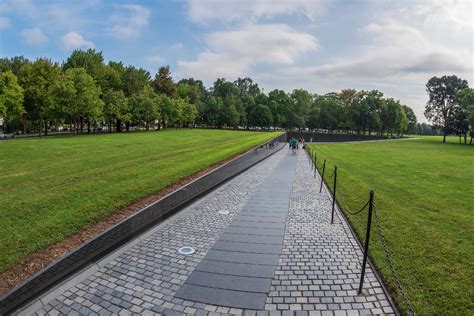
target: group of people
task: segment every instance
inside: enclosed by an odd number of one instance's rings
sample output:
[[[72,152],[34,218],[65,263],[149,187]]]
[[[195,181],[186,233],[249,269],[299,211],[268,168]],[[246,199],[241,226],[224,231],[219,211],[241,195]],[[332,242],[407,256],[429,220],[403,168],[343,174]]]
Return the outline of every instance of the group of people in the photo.
[[[304,138],[297,139],[293,137],[288,141],[289,147],[289,151],[291,148],[293,156],[294,155],[296,155],[300,145],[301,144],[303,149],[305,148],[304,139]]]

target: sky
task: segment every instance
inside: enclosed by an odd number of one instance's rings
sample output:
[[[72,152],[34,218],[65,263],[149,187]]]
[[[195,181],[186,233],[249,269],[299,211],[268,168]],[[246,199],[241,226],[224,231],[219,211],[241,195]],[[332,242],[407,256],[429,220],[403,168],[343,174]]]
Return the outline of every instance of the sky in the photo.
[[[392,97],[415,109],[419,121],[426,121],[423,113],[427,98],[425,83],[433,76],[450,75],[454,74],[469,81],[471,88],[474,82],[474,4],[468,0],[392,0],[157,0],[139,1],[73,0],[66,1],[0,0],[0,57],[24,56],[31,59],[45,56],[61,63],[75,49],[93,48],[103,52],[106,61],[113,60],[147,69],[154,75],[161,65],[170,65],[174,80],[190,77],[201,79],[208,87],[220,76],[232,81],[239,77],[251,77],[267,92],[277,88],[290,92],[294,89],[302,88],[314,93],[322,94],[347,88],[382,91],[386,97]]]

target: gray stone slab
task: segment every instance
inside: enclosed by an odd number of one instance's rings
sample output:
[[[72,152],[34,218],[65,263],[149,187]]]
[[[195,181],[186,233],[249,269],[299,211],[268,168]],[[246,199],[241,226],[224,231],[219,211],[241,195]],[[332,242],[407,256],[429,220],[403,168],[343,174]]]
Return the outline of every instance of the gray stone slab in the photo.
[[[222,289],[233,290],[248,292],[265,293],[269,290],[271,283],[271,278],[262,278],[242,276],[237,276],[204,272],[198,271],[194,271],[185,282],[189,284]]]
[[[284,234],[284,228],[279,229],[265,228],[257,228],[241,227],[237,227],[229,226],[226,231],[226,232],[231,233],[248,235],[269,236],[283,236]]]
[[[222,234],[219,240],[228,241],[249,242],[255,243],[272,244],[282,244],[283,242],[283,237],[281,236],[264,236],[250,235],[246,235],[229,233],[225,232],[227,233]]]
[[[265,244],[261,244],[240,242],[234,242],[218,240],[211,249],[240,252],[254,253],[267,254],[275,254],[279,255],[282,249],[282,245]]]
[[[284,212],[274,212],[271,210],[243,210],[239,213],[242,215],[247,216],[252,216],[250,215],[257,216],[277,217],[278,217],[287,219],[286,218],[288,213]]]
[[[217,250],[212,249],[208,251],[208,252],[205,258],[209,260],[221,261],[225,262],[246,263],[254,264],[267,265],[274,266],[278,261],[279,255],[271,254],[261,254],[247,253],[227,251]]]
[[[273,223],[275,222],[266,222],[252,221],[248,221],[234,220],[229,226],[240,227],[263,228],[285,229],[285,223],[283,222]]]
[[[204,259],[200,263],[196,268],[195,271],[202,271],[206,272],[224,274],[240,276],[256,277],[269,278],[273,277],[274,273],[273,269],[270,269],[268,265],[260,265],[239,263],[225,262],[208,260]]]
[[[273,223],[286,223],[286,217],[282,216],[276,216],[278,217],[272,216],[257,216],[253,214],[243,215],[244,214],[240,214],[235,217],[234,216],[234,221],[248,221],[252,222]]]
[[[263,293],[259,293],[236,291],[212,288],[188,284],[184,284],[176,295],[175,297],[205,303],[230,307],[254,309],[263,309],[267,295]]]

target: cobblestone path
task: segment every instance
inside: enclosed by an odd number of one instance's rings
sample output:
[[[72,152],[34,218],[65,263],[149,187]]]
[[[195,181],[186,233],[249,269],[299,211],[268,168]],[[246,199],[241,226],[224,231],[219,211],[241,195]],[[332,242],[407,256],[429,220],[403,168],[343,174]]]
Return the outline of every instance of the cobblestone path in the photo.
[[[318,179],[314,178],[303,150],[295,157],[288,150],[284,149],[233,179],[123,248],[88,269],[89,273],[69,280],[20,313],[25,314],[110,315],[151,314],[178,315],[184,314],[207,315],[229,314],[246,315],[354,315],[395,314],[383,289],[370,267],[367,269],[363,296],[356,293],[359,281],[362,252],[341,214],[337,213],[334,225],[330,224],[331,200],[325,191],[319,193]],[[267,248],[279,250],[269,252],[279,260],[269,262],[257,268],[251,266],[252,262],[242,262],[241,271],[262,271],[261,275],[254,273],[254,277],[268,279],[267,287],[259,285],[262,308],[258,310],[212,304],[206,299],[206,303],[179,298],[177,294],[195,272],[199,278],[204,277],[197,266],[203,266],[205,261],[213,261],[212,249],[230,241],[220,239],[229,233],[245,234],[236,230],[233,223],[242,221],[243,217],[253,216],[246,205],[252,201],[264,201],[274,195],[282,208],[283,204],[278,189],[273,190],[271,179],[281,172],[280,165],[293,170],[288,176],[278,177],[278,181],[288,181],[287,210],[284,214],[285,226],[282,230],[282,242]],[[225,260],[230,266],[221,266],[221,271],[210,269],[218,278],[227,275],[239,277],[238,268],[232,265],[248,252],[263,248],[253,245],[260,234],[249,232],[247,246],[243,251],[240,246],[228,251],[227,256],[238,259]],[[242,292],[248,284],[239,279],[224,279],[221,286],[213,277],[202,281],[216,293],[228,291],[229,286]],[[193,254],[183,255],[177,252],[178,248],[191,245],[196,250]],[[264,218],[265,206],[256,211],[259,218]],[[244,236],[239,242],[246,243]],[[221,258],[213,262],[219,264]]]

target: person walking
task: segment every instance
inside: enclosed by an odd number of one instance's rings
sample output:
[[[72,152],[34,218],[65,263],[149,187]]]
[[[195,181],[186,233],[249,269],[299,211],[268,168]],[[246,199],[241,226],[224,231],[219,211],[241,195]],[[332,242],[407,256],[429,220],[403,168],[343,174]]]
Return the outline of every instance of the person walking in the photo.
[[[292,154],[295,155],[296,155],[297,152],[298,142],[294,137],[290,140],[290,145],[292,150]]]

